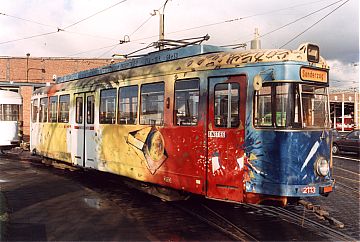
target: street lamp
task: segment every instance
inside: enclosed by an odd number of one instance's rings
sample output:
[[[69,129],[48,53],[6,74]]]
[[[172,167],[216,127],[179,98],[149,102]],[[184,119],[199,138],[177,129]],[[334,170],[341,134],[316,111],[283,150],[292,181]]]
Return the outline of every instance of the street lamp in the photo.
[[[44,68],[29,68],[29,61],[30,53],[27,53],[26,56],[27,56],[26,69],[26,82],[29,82],[29,71],[32,70],[41,70],[43,74],[44,73],[46,72]]]
[[[28,82],[28,72],[29,68],[28,67],[28,63],[30,55],[30,53],[28,53],[26,54],[27,58],[27,66],[26,70],[27,70],[26,78],[26,82]]]
[[[41,73],[46,73],[46,70],[43,68],[28,68],[27,71],[27,83],[28,81],[28,75],[30,70],[39,70],[43,72]]]

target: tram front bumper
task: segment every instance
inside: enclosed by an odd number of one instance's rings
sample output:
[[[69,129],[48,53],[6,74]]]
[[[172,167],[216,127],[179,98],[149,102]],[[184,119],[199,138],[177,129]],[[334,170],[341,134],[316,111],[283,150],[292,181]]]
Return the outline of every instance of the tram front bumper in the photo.
[[[321,183],[310,184],[304,185],[298,185],[278,184],[262,182],[263,183],[250,182],[246,182],[246,192],[256,193],[261,194],[278,196],[295,197],[309,197],[313,196],[326,195],[333,191],[335,187],[335,181],[336,180],[332,179]]]

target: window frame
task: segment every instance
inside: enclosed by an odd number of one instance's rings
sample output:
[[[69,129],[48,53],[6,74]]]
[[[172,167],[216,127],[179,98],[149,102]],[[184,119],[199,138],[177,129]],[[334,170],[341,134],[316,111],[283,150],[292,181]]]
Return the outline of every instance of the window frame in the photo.
[[[240,84],[237,82],[226,82],[224,83],[218,83],[214,85],[213,100],[213,117],[213,121],[216,128],[224,128],[228,129],[237,128],[239,127],[241,122],[240,121]],[[227,100],[227,112],[226,125],[218,125],[217,123],[216,116],[216,112],[217,108],[216,105],[217,101],[216,96],[217,89],[215,88],[222,85],[227,85],[228,89],[227,90],[227,97],[229,98],[230,95],[230,99]],[[232,120],[232,106],[233,100],[232,92],[233,90],[237,90],[237,122],[233,127]],[[237,86],[235,87],[237,88],[233,89],[233,85]],[[221,106],[220,108],[219,106],[220,110],[221,112]],[[222,90],[217,90],[220,91],[224,91]],[[229,92],[230,89],[230,94]]]
[[[149,125],[164,126],[165,122],[164,123],[165,109],[165,82],[163,81],[159,81],[161,82],[146,83],[141,85],[140,90],[140,103],[139,120],[139,124],[142,125]],[[163,100],[157,102],[162,102],[162,112],[158,112],[155,114],[161,114],[161,120],[160,124],[156,123],[157,120],[156,119],[154,124],[145,122],[142,122],[142,116],[146,116],[143,113],[143,87],[145,86],[156,85],[160,85],[158,84],[162,85],[162,92]],[[146,118],[145,120],[147,120]]]
[[[48,109],[49,101],[48,97],[42,97],[44,98],[40,98],[39,105],[39,123],[47,123],[48,121],[48,115],[49,111]],[[44,104],[43,107],[45,107],[45,109],[46,113],[43,112],[42,108],[42,100],[46,100],[45,106]],[[45,117],[45,121],[44,119]]]
[[[58,109],[59,99],[57,95],[55,96],[50,96],[48,100],[48,122],[51,123],[57,123],[58,121],[58,115],[59,107]],[[56,100],[55,108],[55,112],[54,111],[53,113],[51,107],[52,108],[53,107],[52,102],[52,100]],[[53,114],[54,112],[55,114],[55,117],[52,116],[52,114]]]
[[[130,86],[125,86],[119,87],[118,94],[118,109],[117,113],[118,113],[117,119],[118,124],[127,125],[137,125],[139,122],[139,106],[140,108],[139,101],[139,86],[137,85],[128,85]],[[128,104],[130,108],[130,105],[134,105],[131,101],[128,103],[120,103],[122,98],[121,93],[120,95],[121,90],[133,88],[134,88],[136,87],[136,103],[135,114],[135,118],[133,119],[134,123],[128,123],[126,118],[126,122],[124,124],[121,120],[122,116],[121,115],[121,104]],[[135,96],[131,96],[131,98],[134,98]],[[128,96],[127,98],[129,98]],[[129,120],[131,120],[130,118]]]
[[[93,94],[86,96],[86,124],[88,124],[93,125],[95,122],[95,95]],[[90,97],[92,99],[90,109],[89,108],[89,101]],[[89,112],[90,110],[90,114]]]
[[[75,123],[78,124],[83,124],[84,118],[84,100],[83,96],[77,96],[75,99]],[[81,108],[80,106],[81,114],[81,122],[78,121],[79,115],[78,117],[79,112],[78,107],[79,109],[78,103],[78,99],[81,99]]]
[[[267,87],[271,88],[271,93],[270,97],[272,122],[271,125],[259,125],[259,120],[257,123],[255,118],[259,118],[257,114],[258,114],[259,98],[261,96],[267,96],[258,94],[259,91],[254,90],[253,95],[253,113],[252,117],[253,123],[254,128],[259,129],[263,129],[282,130],[286,129],[297,130],[312,130],[328,128],[328,124],[326,122],[330,118],[326,118],[325,122],[322,127],[316,127],[306,126],[304,119],[303,94],[308,94],[302,90],[303,86],[307,86],[317,88],[324,88],[324,93],[319,95],[325,96],[327,100],[326,99],[327,104],[329,102],[328,87],[324,85],[314,85],[313,83],[291,82],[271,82],[264,84],[262,88]],[[277,118],[277,106],[278,104],[277,97],[284,94],[277,94],[277,88],[284,84],[288,84],[287,97],[287,106],[285,115],[286,119],[285,125],[278,125]],[[329,111],[326,102],[325,104],[325,111],[324,115],[328,116]]]
[[[69,123],[70,115],[70,94],[62,94],[64,95],[60,95],[58,99],[58,122],[61,123]],[[63,119],[62,115],[61,104],[61,98],[64,97],[68,97],[67,108],[67,110],[65,111],[67,114],[67,119]],[[64,121],[65,120],[67,121]]]
[[[31,105],[32,103],[31,108],[31,121],[32,123],[36,123],[38,122],[39,104],[39,99],[37,98],[35,99],[33,99]],[[33,109],[36,107],[36,110]],[[35,104],[36,101],[36,106]],[[35,111],[35,115],[34,113]],[[35,120],[34,118],[35,116]]]
[[[176,126],[186,127],[197,126],[199,122],[199,118],[200,90],[200,79],[198,78],[192,78],[188,79],[179,79],[174,82],[174,92],[173,101],[174,99],[173,106],[173,124]],[[177,111],[179,110],[177,107],[177,93],[176,84],[182,82],[193,82],[196,81],[197,83],[197,96],[198,100],[196,104],[196,112],[197,110],[196,117],[196,123],[192,124],[193,123],[187,124],[182,124],[180,119],[180,123],[178,123],[178,118]],[[193,90],[191,89],[180,89],[183,93],[184,91],[185,90]],[[193,120],[194,116],[191,117],[191,121]],[[186,116],[186,110],[185,112],[185,118]],[[189,93],[189,92],[190,91],[186,92]]]
[[[100,94],[99,111],[99,124],[116,124],[116,114],[117,110],[116,106],[117,100],[117,88],[107,88],[109,89],[104,89],[100,90]],[[111,92],[109,91],[114,91],[115,97],[113,105],[114,108],[113,113],[113,117],[109,117],[111,118],[111,122],[107,122],[108,119],[107,114],[111,112],[105,112],[108,110],[105,110],[104,115],[100,114],[102,113],[103,95],[104,92]],[[105,99],[103,100],[107,100],[109,99]]]

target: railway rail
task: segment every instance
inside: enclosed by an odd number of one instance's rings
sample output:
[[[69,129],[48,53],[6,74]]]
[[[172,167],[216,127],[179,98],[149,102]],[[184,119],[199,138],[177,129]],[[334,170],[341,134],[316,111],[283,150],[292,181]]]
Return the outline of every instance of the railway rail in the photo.
[[[174,202],[174,206],[180,209],[202,221],[206,223],[212,227],[226,234],[231,238],[237,241],[261,241],[247,231],[241,228],[232,222],[231,221],[214,210],[203,204],[175,203]]]
[[[126,211],[127,216],[134,218],[140,223],[147,227],[151,227],[151,234],[146,234],[150,238],[153,232],[157,235],[153,240],[161,240],[167,238],[168,234],[161,223],[154,223],[153,213],[161,214],[161,220],[176,222],[176,225],[186,230],[205,231],[213,235],[221,232],[218,239],[222,236],[237,241],[261,241],[266,239],[275,240],[279,240],[279,236],[284,236],[282,240],[293,240],[291,239],[307,240],[310,238],[317,240],[322,240],[324,239],[338,241],[356,241],[353,237],[349,236],[334,228],[316,221],[316,216],[304,210],[301,210],[299,206],[290,207],[286,209],[281,208],[253,205],[233,205],[229,203],[219,203],[212,201],[196,198],[191,201],[171,202],[159,204],[156,199],[151,199],[146,195],[136,191],[135,195],[124,190],[119,178],[111,175],[107,175],[94,171],[88,171],[86,178],[77,172],[65,173],[92,190],[96,190],[124,211]],[[44,165],[50,165],[65,170],[74,170],[75,168],[66,164],[57,162],[52,162],[52,160],[43,160]],[[267,227],[272,227],[268,230],[273,231],[271,228],[280,228],[277,235],[272,236],[262,230]],[[16,154],[9,154],[10,158],[16,159]],[[174,233],[181,234],[177,228],[174,228]],[[64,174],[55,170],[55,174]],[[194,238],[187,234],[187,239]],[[143,203],[145,199],[147,203],[145,207]],[[189,224],[191,217],[195,219]],[[213,228],[214,230],[210,232],[208,228]],[[351,188],[346,190],[354,192]],[[340,188],[342,183],[337,184]],[[343,190],[338,187],[337,191]],[[79,173],[83,173],[81,168]],[[243,216],[248,213],[248,217]],[[242,219],[243,223],[239,223]],[[293,231],[297,231],[295,235]],[[205,238],[201,236],[197,238]],[[138,196],[142,198],[135,198]]]
[[[246,204],[245,207],[254,208],[265,211],[272,214],[280,217],[290,222],[301,225],[303,227],[315,230],[317,232],[325,236],[334,241],[357,241],[352,237],[337,230],[328,226],[318,222],[313,219],[306,217],[306,210],[304,207],[304,213],[299,215],[296,211],[291,211],[289,208],[275,207],[260,206],[256,205]]]

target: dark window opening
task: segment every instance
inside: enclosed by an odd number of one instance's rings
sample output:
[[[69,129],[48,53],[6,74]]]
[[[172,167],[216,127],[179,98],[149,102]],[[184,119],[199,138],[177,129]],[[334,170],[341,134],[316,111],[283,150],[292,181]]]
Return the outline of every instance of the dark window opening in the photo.
[[[218,84],[215,86],[214,105],[214,118],[215,118],[214,122],[216,127],[234,128],[239,126],[239,91],[240,87],[238,83],[224,83],[222,84]]]
[[[174,108],[175,116],[175,124],[182,126],[192,126],[197,125],[198,121],[199,91],[199,80],[182,80],[175,82],[175,110]]]
[[[119,124],[137,124],[138,96],[138,86],[129,86],[127,87],[123,87],[119,89],[119,115],[118,113],[119,120]]]
[[[116,102],[116,89],[107,89],[105,90],[101,90],[100,95],[100,111],[99,120],[100,124],[115,124],[116,120],[115,112]]]
[[[155,83],[151,84],[142,85],[141,90],[141,103],[140,120],[140,124],[155,125],[164,125],[164,83]]]
[[[51,96],[49,99],[49,122],[57,122],[57,115],[58,101],[58,97],[56,96]]]
[[[37,122],[37,118],[39,110],[38,103],[38,99],[34,99],[32,103],[32,107],[31,111],[32,109],[31,115],[32,113],[32,121],[33,123]]]
[[[87,124],[94,124],[94,115],[95,103],[94,96],[92,95],[87,97]]]
[[[77,124],[82,124],[83,122],[83,98],[81,97],[76,97],[76,118],[75,120]]]
[[[45,98],[41,98],[40,101],[40,105],[39,118],[39,122],[47,122],[48,110],[48,99],[47,97]]]
[[[59,122],[64,123],[68,123],[69,121],[69,113],[70,99],[70,95],[61,95],[59,98]]]

